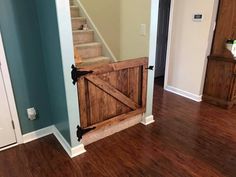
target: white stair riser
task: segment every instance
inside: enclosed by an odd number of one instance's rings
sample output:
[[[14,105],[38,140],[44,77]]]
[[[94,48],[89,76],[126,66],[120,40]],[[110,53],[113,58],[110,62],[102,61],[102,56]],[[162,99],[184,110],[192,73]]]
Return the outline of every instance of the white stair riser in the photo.
[[[79,44],[93,42],[94,40],[94,35],[93,31],[89,31],[87,32],[73,32],[73,39],[74,45]]]
[[[77,48],[80,56],[81,56],[82,59],[92,58],[97,57],[102,55],[102,46],[100,45],[95,45],[93,46],[79,47]]]

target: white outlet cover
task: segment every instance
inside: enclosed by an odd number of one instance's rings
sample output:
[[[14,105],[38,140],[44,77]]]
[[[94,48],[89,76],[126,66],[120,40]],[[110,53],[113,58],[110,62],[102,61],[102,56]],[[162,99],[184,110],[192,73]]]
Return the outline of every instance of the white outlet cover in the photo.
[[[31,120],[35,120],[36,119],[37,113],[34,107],[30,108],[28,108],[27,111],[28,118]]]

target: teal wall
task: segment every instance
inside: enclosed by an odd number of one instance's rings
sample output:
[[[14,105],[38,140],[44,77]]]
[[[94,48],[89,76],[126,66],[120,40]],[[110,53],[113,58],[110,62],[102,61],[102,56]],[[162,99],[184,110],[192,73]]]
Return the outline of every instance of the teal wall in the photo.
[[[53,122],[62,135],[65,137],[68,142],[70,142],[70,133],[68,115],[66,102],[65,87],[63,72],[62,63],[62,59],[61,52],[59,35],[57,19],[55,0],[36,0],[36,5],[39,22],[40,29],[41,33],[42,46],[43,50],[45,67],[46,69],[47,81],[50,93],[49,97],[50,101],[50,105],[52,113],[52,118]]]
[[[6,55],[14,92],[18,113],[23,134],[48,126],[52,124],[50,107],[49,102],[49,96],[42,52],[40,34],[37,16],[35,12],[35,5],[33,1],[29,0],[0,0],[0,29],[2,34]],[[26,109],[33,106],[38,109],[40,115],[39,119],[32,121],[28,120],[26,112]]]
[[[0,27],[2,35],[9,69],[13,87],[18,113],[23,134],[31,132],[54,124],[67,141],[71,144],[67,107],[66,102],[65,87],[63,75],[62,62],[57,20],[55,2],[54,0],[23,0],[19,1],[13,0],[0,0]],[[38,109],[40,116],[34,122],[27,119],[26,109],[33,106]]]

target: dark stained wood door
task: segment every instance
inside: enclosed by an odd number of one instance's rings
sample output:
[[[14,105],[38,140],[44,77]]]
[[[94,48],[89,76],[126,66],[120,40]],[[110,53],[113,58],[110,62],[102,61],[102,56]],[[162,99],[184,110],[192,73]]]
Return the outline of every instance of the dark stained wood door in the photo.
[[[236,1],[234,0],[220,0],[218,15],[216,28],[215,33],[215,35],[213,43],[211,55],[215,56],[219,56],[227,58],[233,58],[232,54],[226,49],[225,44],[228,39],[236,39]]]
[[[146,104],[147,80],[147,66],[148,62],[147,58],[141,58],[139,59],[129,60],[108,64],[101,66],[88,66],[79,69],[82,70],[93,71],[93,73],[82,77],[78,80],[78,90],[80,110],[80,115],[81,127],[84,128],[97,125],[102,122],[106,121],[108,124],[110,121],[114,121],[126,118],[145,112]]]
[[[231,93],[230,99],[232,100],[236,100],[236,73],[233,74],[233,79],[231,80],[233,80],[232,84],[231,88],[232,86]]]

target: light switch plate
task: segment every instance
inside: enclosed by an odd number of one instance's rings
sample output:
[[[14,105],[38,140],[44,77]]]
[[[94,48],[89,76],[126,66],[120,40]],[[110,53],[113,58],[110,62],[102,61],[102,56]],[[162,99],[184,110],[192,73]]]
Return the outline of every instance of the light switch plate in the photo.
[[[145,36],[146,36],[146,24],[141,24],[140,27],[140,35]]]

